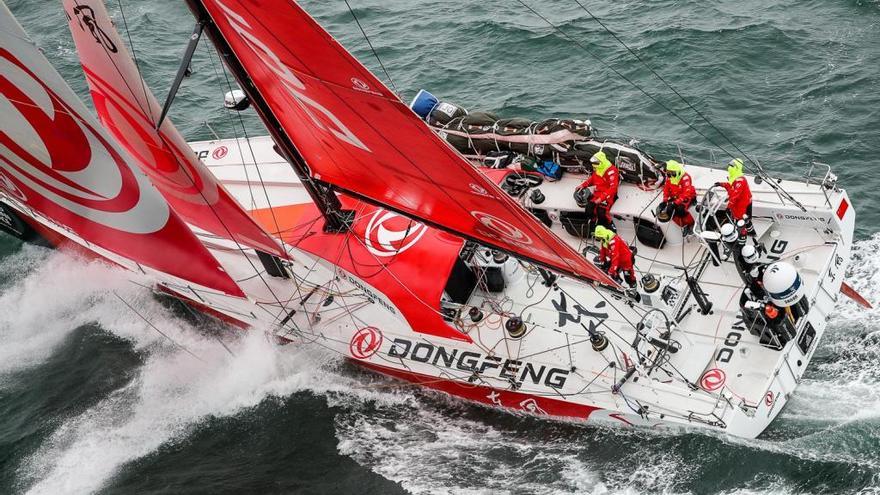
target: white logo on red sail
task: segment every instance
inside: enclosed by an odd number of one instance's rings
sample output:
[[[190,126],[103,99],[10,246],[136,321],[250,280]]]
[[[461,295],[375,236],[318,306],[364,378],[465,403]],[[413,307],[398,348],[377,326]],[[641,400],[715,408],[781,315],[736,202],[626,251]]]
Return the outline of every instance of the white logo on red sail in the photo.
[[[358,359],[366,359],[372,356],[380,349],[383,339],[382,331],[372,326],[359,329],[353,336],[350,342],[350,352],[352,356]]]
[[[306,93],[306,86],[293,72],[266,44],[250,31],[251,26],[246,19],[219,0],[215,3],[222,9],[231,28],[236,31],[249,46],[254,54],[277,76],[278,80],[306,114],[316,127],[324,131],[328,131],[339,139],[368,152],[371,151],[346,125],[329,110]]]
[[[726,373],[722,370],[718,368],[713,368],[706,371],[702,376],[700,380],[700,387],[707,391],[714,391],[720,389],[726,381]]]
[[[96,223],[124,232],[144,234],[158,231],[167,223],[170,213],[165,202],[150,201],[147,179],[137,175],[129,168],[119,150],[97,131],[67,103],[29,70],[27,66],[6,50],[0,48],[0,111],[3,131],[0,135],[0,165],[17,189],[33,191],[36,195],[64,209]]]
[[[483,225],[492,231],[490,232],[482,232],[486,235],[495,238],[499,238],[506,241],[521,245],[530,245],[533,241],[529,236],[517,227],[488,213],[477,211],[472,211],[471,215],[479,221]]]
[[[469,186],[471,190],[477,194],[484,196],[490,196],[487,190],[481,186],[475,183],[470,183]]]
[[[386,257],[398,255],[415,245],[427,231],[427,226],[395,213],[379,209],[372,215],[367,225],[364,235],[364,241],[368,250],[376,256]]]

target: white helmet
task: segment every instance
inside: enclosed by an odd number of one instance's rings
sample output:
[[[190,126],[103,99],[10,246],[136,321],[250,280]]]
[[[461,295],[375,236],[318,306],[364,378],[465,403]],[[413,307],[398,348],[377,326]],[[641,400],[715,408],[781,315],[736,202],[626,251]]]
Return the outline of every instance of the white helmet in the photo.
[[[758,255],[757,251],[753,245],[747,244],[742,248],[741,253],[744,261],[750,264],[754,264],[758,262]]]

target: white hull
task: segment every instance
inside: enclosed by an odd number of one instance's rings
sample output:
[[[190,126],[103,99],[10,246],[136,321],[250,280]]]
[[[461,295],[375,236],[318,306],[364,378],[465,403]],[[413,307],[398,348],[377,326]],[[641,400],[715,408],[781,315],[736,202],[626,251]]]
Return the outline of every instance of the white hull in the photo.
[[[752,184],[758,238],[772,256],[791,261],[801,272],[810,305],[809,313],[798,321],[797,334],[780,351],[766,347],[740,323],[739,297],[743,286],[732,261],[717,267],[702,262],[706,249],[696,240],[683,241],[678,226],[664,223],[667,244],[660,250],[638,244],[637,273],[653,272],[676,296],[662,300],[662,290],[644,295],[638,306],[574,280],[560,278],[556,287],[546,287],[537,269],[511,259],[499,264],[478,251],[476,264],[502,270],[506,284],[502,292],[491,293],[479,286],[462,307],[444,303],[444,307],[462,309],[444,331],[411,327],[412,309],[402,308],[401,283],[378,286],[338,264],[341,252],[312,252],[286,245],[293,261],[287,266],[294,278],[254,277],[254,267],[262,268],[256,255],[238,250],[231,242],[208,235],[199,236],[249,298],[230,297],[145,268],[88,243],[5,195],[0,198],[23,216],[95,254],[131,270],[139,281],[146,281],[227,320],[275,333],[281,340],[325,346],[373,370],[485,404],[528,413],[585,421],[607,421],[629,425],[695,425],[747,438],[758,436],[783,409],[807,368],[836,303],[850,253],[855,217],[851,207],[839,219],[838,210],[847,193],[813,184],[786,181],[781,185],[808,209],[808,214],[783,201],[767,184]],[[289,166],[273,150],[270,138],[258,138],[240,149],[234,140],[192,143],[194,149],[245,209],[265,212],[271,205],[282,217],[285,207],[295,208],[310,201]],[[621,364],[639,361],[628,345],[637,337],[633,325],[653,308],[680,320],[671,335],[680,347],[652,372],[640,365],[627,381]],[[613,211],[621,237],[634,240],[633,218],[651,219],[658,193],[623,184]],[[554,221],[553,230],[580,250],[584,241],[565,232],[558,223],[560,212],[579,210],[570,194],[583,177],[572,176],[540,187],[547,199],[541,206]],[[699,315],[682,275],[682,265],[689,265],[714,306],[711,315]],[[688,166],[699,194],[724,177],[719,170]],[[503,328],[512,314],[521,314],[529,330],[523,338],[513,339]],[[607,336],[612,346],[601,352],[593,351],[585,326],[592,324]],[[425,278],[447,278],[432,267],[433,259],[424,258],[418,267]],[[442,309],[439,301],[420,301],[421,311],[434,316]],[[476,324],[467,318],[470,307],[478,307],[485,317]],[[382,221],[379,213],[359,214],[357,222]],[[414,231],[403,233],[404,245],[420,243]],[[385,253],[374,254],[374,265],[381,268]]]

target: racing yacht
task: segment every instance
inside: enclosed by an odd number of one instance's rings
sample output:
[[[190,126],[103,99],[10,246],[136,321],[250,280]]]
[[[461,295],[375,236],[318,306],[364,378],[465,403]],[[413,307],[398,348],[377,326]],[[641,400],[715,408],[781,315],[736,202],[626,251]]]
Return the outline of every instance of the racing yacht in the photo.
[[[151,94],[100,0],[62,0],[98,116],[94,118],[4,7],[0,11],[0,82],[3,117],[0,153],[0,227],[21,239],[59,247],[121,267],[135,280],[242,329],[270,332],[281,344],[322,346],[369,370],[460,398],[513,412],[567,420],[639,426],[695,426],[746,438],[757,437],[782,410],[805,373],[841,292],[867,304],[843,282],[853,239],[855,209],[829,168],[815,168],[800,180],[772,178],[755,162],[749,177],[754,213],[748,225],[734,224],[726,215],[725,172],[700,163],[686,164],[700,198],[692,236],[655,215],[664,177],[657,160],[636,147],[599,138],[587,121],[521,133],[496,124],[431,119],[443,102],[417,99],[410,108],[354,58],[296,3],[283,0],[186,0],[197,22],[171,93],[164,106]],[[201,36],[208,36],[243,92],[231,88],[226,100],[232,112],[253,106],[270,135],[187,143],[166,114]],[[573,192],[591,170],[578,156],[602,149],[621,169],[624,180],[611,213],[619,236],[636,249],[637,287],[623,287],[593,262],[595,245],[581,201]],[[488,138],[499,152],[505,145],[517,161],[549,153],[566,171],[550,176],[522,167],[485,168],[489,153],[473,143]]]

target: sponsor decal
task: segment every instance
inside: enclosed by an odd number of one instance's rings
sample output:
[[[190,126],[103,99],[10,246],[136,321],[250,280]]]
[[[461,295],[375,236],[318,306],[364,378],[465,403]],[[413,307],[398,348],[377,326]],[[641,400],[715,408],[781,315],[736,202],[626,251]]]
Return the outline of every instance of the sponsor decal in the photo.
[[[219,146],[218,148],[214,149],[214,150],[211,154],[212,158],[216,160],[219,160],[225,157],[228,153],[228,148],[225,146]]]
[[[342,270],[337,270],[337,273],[340,278],[352,284],[364,293],[371,303],[377,303],[388,311],[393,314],[397,314],[397,312],[393,306],[387,300],[357,278]]]
[[[769,407],[771,409],[775,401],[775,396],[773,392],[772,391],[768,391],[765,395],[764,400],[765,405]]]
[[[608,313],[601,310],[606,306],[606,301],[598,301],[594,307],[595,311],[588,310],[576,303],[572,307],[576,315],[571,313],[568,308],[567,299],[564,292],[558,292],[558,300],[552,299],[551,301],[558,314],[558,320],[557,327],[562,328],[571,322],[577,325],[581,324],[582,317],[589,317],[589,323],[590,331],[596,330],[599,325],[608,318]]]
[[[360,79],[353,76],[350,80],[352,83],[352,88],[356,90],[374,95],[381,96],[382,93],[372,90],[369,85]]]
[[[494,405],[503,406],[503,404],[500,399],[500,393],[497,391],[493,390],[485,397],[490,400]]]
[[[72,11],[75,16],[81,29],[88,30],[98,43],[102,45],[107,50],[112,53],[118,53],[118,48],[113,41],[97,23],[95,18],[94,11],[90,6],[75,6]]]
[[[827,218],[825,218],[821,215],[811,216],[800,214],[790,214],[786,213],[776,212],[773,216],[779,221],[783,221],[783,220],[795,222],[800,222],[815,223],[823,220],[827,221]]]
[[[815,329],[811,323],[807,322],[797,341],[797,345],[802,354],[806,356],[816,339],[816,333]]]
[[[486,189],[479,185],[474,183],[470,183],[469,186],[472,191],[480,195],[490,197],[489,193]]]
[[[531,245],[533,242],[529,236],[517,227],[488,213],[477,211],[472,211],[471,215],[490,230],[481,230],[482,235],[510,242],[519,245]]]
[[[8,111],[3,117],[5,127],[29,138],[23,141],[30,144],[27,149],[5,132],[0,134],[0,166],[19,191],[22,187],[61,208],[97,224],[120,231],[135,234],[146,234],[156,232],[166,225],[171,212],[163,201],[154,201],[147,179],[131,170],[119,150],[49,87],[8,51],[0,49],[0,92],[7,102]]]
[[[424,341],[415,342],[404,338],[395,338],[386,355],[390,358],[428,364],[446,369],[472,372],[475,380],[479,374],[504,379],[510,382],[514,389],[518,389],[526,382],[555,389],[563,389],[571,369],[558,368],[540,364],[534,364],[525,360],[505,359],[475,351],[463,351]]]
[[[726,381],[726,373],[722,370],[718,368],[713,368],[706,371],[702,376],[700,380],[700,387],[705,390],[711,392],[720,389]]]
[[[849,208],[849,204],[845,197],[844,199],[842,199],[840,204],[837,210],[836,214],[839,219],[842,220]]]
[[[543,415],[548,415],[548,413],[539,406],[534,398],[529,398],[522,401],[519,405],[521,409],[532,414]]]
[[[368,152],[372,152],[346,125],[327,108],[312,98],[306,86],[299,78],[295,76],[292,69],[282,62],[275,52],[251,31],[251,26],[245,18],[219,0],[215,2],[222,11],[229,25],[251,49],[252,55],[260,59],[265,66],[277,76],[277,80],[318,130],[328,132],[340,140]],[[357,86],[354,77],[351,82]],[[367,85],[361,81],[360,84]]]
[[[715,360],[722,363],[730,362],[734,354],[734,350],[738,345],[746,328],[744,321],[744,318],[741,312],[737,312],[734,323],[722,344],[724,345],[717,353]]]
[[[366,359],[374,355],[380,348],[383,341],[383,335],[381,331],[374,327],[366,327],[359,330],[353,336],[350,342],[349,348],[352,356],[358,359]]]
[[[404,252],[412,247],[420,240],[427,230],[426,226],[398,214],[380,209],[372,215],[367,225],[364,235],[364,244],[371,253],[380,257],[388,257],[395,256]]]
[[[627,159],[619,159],[617,164],[616,164],[619,169],[632,172],[636,172],[637,168],[635,164],[631,161]]]

